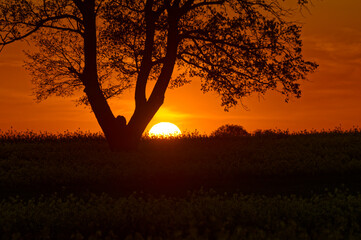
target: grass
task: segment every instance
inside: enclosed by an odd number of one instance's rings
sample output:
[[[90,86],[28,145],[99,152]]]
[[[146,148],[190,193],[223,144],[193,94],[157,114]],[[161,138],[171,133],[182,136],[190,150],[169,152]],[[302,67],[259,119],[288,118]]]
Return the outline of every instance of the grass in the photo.
[[[0,233],[3,239],[241,239],[359,239],[361,235],[361,194],[361,129],[345,131],[337,129],[332,131],[291,133],[278,131],[259,131],[249,136],[221,138],[190,134],[182,138],[166,139],[143,139],[138,151],[133,153],[111,153],[102,135],[89,133],[39,134],[28,132],[1,132],[0,138]]]

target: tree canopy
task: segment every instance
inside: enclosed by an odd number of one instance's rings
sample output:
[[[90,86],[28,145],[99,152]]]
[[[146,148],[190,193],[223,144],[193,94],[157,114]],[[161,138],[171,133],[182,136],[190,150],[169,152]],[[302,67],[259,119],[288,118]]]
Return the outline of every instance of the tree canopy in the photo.
[[[283,9],[278,1],[239,1],[183,1],[194,3],[188,5],[179,1],[167,7],[161,2],[153,5],[154,10],[153,23],[153,33],[148,28],[144,1],[131,6],[119,0],[111,3],[105,13],[106,25],[104,36],[112,49],[114,64],[129,78],[136,76],[141,72],[141,61],[147,51],[146,42],[147,36],[152,39],[151,46],[152,53],[148,65],[151,69],[149,75],[151,79],[156,79],[165,63],[170,60],[170,56],[165,55],[172,50],[172,42],[175,46],[175,65],[178,75],[174,76],[169,84],[173,87],[177,87],[189,82],[192,78],[198,77],[202,80],[202,92],[215,91],[221,96],[222,104],[226,110],[235,105],[243,98],[255,93],[263,94],[268,90],[276,90],[285,95],[287,101],[292,95],[300,98],[299,80],[305,79],[307,73],[311,72],[317,67],[315,63],[304,60],[301,51],[302,43],[300,37],[301,27],[287,20],[288,11]],[[174,39],[168,39],[172,29],[175,30]]]

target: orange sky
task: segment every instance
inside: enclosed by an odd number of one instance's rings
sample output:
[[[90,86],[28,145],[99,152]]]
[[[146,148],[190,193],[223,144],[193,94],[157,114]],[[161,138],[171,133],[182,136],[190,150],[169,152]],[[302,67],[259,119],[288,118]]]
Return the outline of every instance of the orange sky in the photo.
[[[361,5],[361,0],[313,0],[313,6],[309,7],[310,12],[304,11],[298,15],[297,20],[303,23],[304,54],[306,59],[315,61],[320,65],[316,73],[309,76],[309,81],[302,82],[302,97],[285,103],[281,94],[271,92],[259,100],[257,95],[243,101],[248,109],[238,106],[225,113],[220,105],[220,99],[213,93],[203,94],[200,90],[200,83],[195,81],[191,84],[175,90],[168,90],[166,96],[165,103],[147,128],[162,120],[174,123],[182,130],[192,131],[196,129],[202,133],[209,133],[221,125],[229,123],[242,125],[247,130],[278,128],[293,131],[308,129],[332,129],[338,126],[347,129],[357,126],[361,128],[361,19],[360,15]],[[73,131],[77,129],[94,132],[101,131],[91,111],[82,106],[77,107],[71,98],[61,98],[53,97],[40,103],[35,103],[31,94],[31,78],[22,66],[24,57],[22,51],[26,45],[22,43],[8,46],[0,54],[0,129],[5,131],[12,127],[19,131],[28,129],[36,131],[61,132],[68,130]],[[111,100],[110,104],[114,113],[124,115],[129,119],[134,107],[132,90],[117,99]]]

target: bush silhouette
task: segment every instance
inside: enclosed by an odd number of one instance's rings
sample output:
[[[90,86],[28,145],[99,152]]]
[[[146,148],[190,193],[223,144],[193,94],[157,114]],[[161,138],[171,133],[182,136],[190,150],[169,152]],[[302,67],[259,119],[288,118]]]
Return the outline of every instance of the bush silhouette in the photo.
[[[247,136],[250,134],[245,130],[243,126],[231,124],[225,124],[227,125],[223,125],[211,133],[210,137],[232,137]]]

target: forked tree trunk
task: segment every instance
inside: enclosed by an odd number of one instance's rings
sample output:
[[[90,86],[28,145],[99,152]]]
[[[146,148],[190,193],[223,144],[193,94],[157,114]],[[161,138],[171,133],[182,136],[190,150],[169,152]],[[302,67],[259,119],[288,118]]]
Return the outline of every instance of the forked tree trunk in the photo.
[[[89,1],[79,2],[78,6],[83,15],[84,23],[84,70],[81,76],[81,79],[85,87],[84,91],[87,96],[90,105],[112,151],[135,150],[138,144],[142,133],[149,122],[143,121],[143,114],[138,114],[136,119],[138,124],[126,125],[126,121],[124,117],[119,116],[115,118],[100,87],[97,70],[97,51],[96,20],[95,1],[91,0]]]
[[[115,118],[105,98],[98,85],[85,87],[85,92],[87,95],[90,105],[97,120],[103,132],[111,150],[114,151],[133,151],[137,149],[143,133],[149,123],[163,103],[164,97],[158,99],[160,101],[147,102],[140,107],[136,108],[132,117],[127,124],[126,119],[122,116],[118,116]]]
[[[144,56],[142,62],[141,69],[137,82],[135,97],[136,103],[136,108],[133,115],[127,124],[124,116],[119,116],[115,118],[102,91],[98,80],[97,65],[97,52],[96,19],[95,0],[78,2],[78,6],[83,15],[84,23],[84,70],[81,79],[85,87],[84,91],[88,98],[90,105],[101,128],[112,151],[133,151],[137,148],[143,133],[149,123],[164,102],[164,94],[172,74],[176,57],[177,41],[177,24],[175,20],[170,24],[170,28],[167,46],[168,46],[166,57],[167,61],[163,66],[159,78],[151,95],[147,101],[145,96],[147,79],[151,70],[152,62],[152,51],[154,42],[155,24],[155,20],[152,13],[152,1],[147,2],[147,37]]]
[[[152,103],[148,102],[140,108],[136,108],[133,115],[127,125],[124,116],[118,116],[115,120],[114,125],[103,130],[103,131],[106,136],[109,145],[112,151],[132,151],[137,150],[139,144],[143,133],[151,120],[159,109],[163,102],[163,100],[157,104]],[[109,130],[111,132],[105,132]]]
[[[90,105],[97,120],[105,136],[111,150],[114,151],[132,151],[137,149],[139,143],[143,133],[149,123],[164,101],[160,101],[157,105],[151,102],[146,102],[146,104],[141,107],[136,108],[134,113],[127,125],[125,117],[121,116],[114,117],[114,116],[98,84],[93,85],[88,85],[84,90],[88,98]],[[94,75],[89,75],[87,79],[89,80],[97,76],[94,72]]]
[[[134,114],[130,122],[127,125],[124,116],[119,116],[109,123],[105,122],[101,119],[97,118],[99,125],[101,126],[111,151],[117,152],[130,151],[135,151],[138,147],[143,133],[150,121],[153,117],[155,113],[159,108],[154,106],[150,107],[150,105],[147,110],[137,113],[137,110]],[[99,115],[95,113],[96,116]]]

